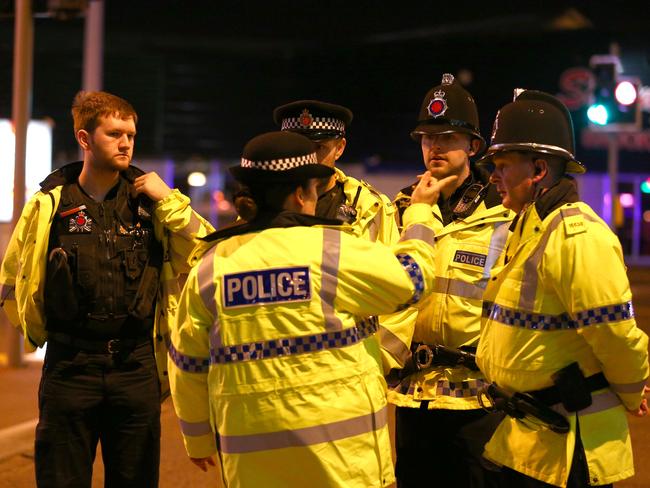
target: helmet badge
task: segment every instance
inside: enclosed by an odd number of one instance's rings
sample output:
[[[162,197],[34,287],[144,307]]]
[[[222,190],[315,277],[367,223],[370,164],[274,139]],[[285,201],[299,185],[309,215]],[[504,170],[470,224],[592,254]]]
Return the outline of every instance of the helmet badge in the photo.
[[[300,123],[304,128],[308,127],[312,124],[313,120],[313,118],[309,111],[306,109],[304,109],[301,114],[299,118]]]
[[[444,85],[449,85],[453,84],[454,80],[455,79],[453,75],[449,73],[444,73],[442,77],[441,84]]]
[[[436,118],[444,115],[448,107],[445,98],[446,94],[443,90],[439,90],[434,93],[434,98],[430,100],[427,106],[427,111],[431,117]]]

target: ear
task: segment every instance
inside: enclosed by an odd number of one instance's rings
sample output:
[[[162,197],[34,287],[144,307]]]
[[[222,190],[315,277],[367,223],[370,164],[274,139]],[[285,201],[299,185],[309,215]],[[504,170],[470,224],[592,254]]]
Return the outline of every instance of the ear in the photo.
[[[534,171],[532,179],[533,183],[538,183],[544,179],[548,174],[548,162],[544,159],[540,158],[533,160]]]
[[[479,139],[473,138],[470,142],[470,147],[468,152],[468,156],[471,157],[475,156],[478,152],[480,148],[481,143]]]
[[[89,150],[90,149],[89,138],[90,140],[90,135],[86,130],[82,129],[81,129],[76,132],[75,136],[78,143],[84,151],[85,150]]]
[[[335,156],[335,161],[339,159],[343,153],[345,149],[346,145],[346,139],[343,137],[337,141],[337,144]]]
[[[304,190],[301,185],[298,185],[296,189],[293,193],[292,195],[294,196],[295,200],[300,206],[304,205],[305,198],[305,194]]]
[[[305,193],[302,186],[298,185],[295,190],[286,197],[283,207],[283,209],[297,212],[301,212],[304,206],[305,202]]]

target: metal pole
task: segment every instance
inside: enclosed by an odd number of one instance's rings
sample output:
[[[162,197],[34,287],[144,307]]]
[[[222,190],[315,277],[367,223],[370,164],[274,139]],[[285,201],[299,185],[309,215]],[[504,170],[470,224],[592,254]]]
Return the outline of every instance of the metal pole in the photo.
[[[618,198],[618,157],[619,155],[617,133],[608,133],[608,169],[610,189],[610,195],[611,215],[610,226],[615,233],[616,231],[617,200]]]
[[[82,88],[86,91],[98,91],[103,89],[103,52],[104,30],[104,0],[92,0],[89,1],[86,13],[84,39],[83,78]]]
[[[31,116],[32,78],[33,52],[33,25],[31,0],[17,0],[15,4],[15,22],[14,47],[12,109],[12,120],[15,133],[14,190],[12,224],[12,230],[16,226],[21,214],[25,201],[26,184],[25,179],[25,172],[27,137],[28,124]],[[20,335],[13,327],[9,327],[8,356],[8,366],[18,366],[22,364],[22,341]]]

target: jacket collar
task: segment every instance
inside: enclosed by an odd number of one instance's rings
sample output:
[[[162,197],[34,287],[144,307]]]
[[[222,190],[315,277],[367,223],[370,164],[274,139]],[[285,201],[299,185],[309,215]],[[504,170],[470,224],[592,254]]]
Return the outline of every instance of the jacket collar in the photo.
[[[541,220],[543,220],[554,210],[567,203],[574,203],[580,200],[579,198],[575,182],[572,178],[565,176],[558,182],[539,197],[535,202],[535,207]]]
[[[83,168],[83,161],[77,161],[65,165],[49,174],[40,184],[42,192],[47,192],[58,186],[76,182]],[[139,176],[145,173],[144,171],[134,166],[130,165],[125,171],[120,172],[121,176],[131,183]]]
[[[565,176],[553,186],[550,188],[534,201],[534,205],[530,205],[516,216],[511,225],[511,230],[514,230],[520,220],[530,213],[530,208],[533,206],[541,222],[554,210],[567,203],[574,203],[580,201],[575,183],[572,178]]]
[[[300,226],[305,226],[309,227],[317,225],[338,226],[340,227],[342,223],[337,219],[330,219],[289,211],[281,211],[280,213],[268,214],[261,214],[250,222],[236,223],[218,230],[201,239],[207,242],[210,242],[247,233],[256,232],[271,228],[286,228]]]

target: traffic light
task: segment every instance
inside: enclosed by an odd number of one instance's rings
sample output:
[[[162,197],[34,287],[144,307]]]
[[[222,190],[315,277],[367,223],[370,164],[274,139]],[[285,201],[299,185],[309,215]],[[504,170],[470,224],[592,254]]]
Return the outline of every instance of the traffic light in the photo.
[[[646,194],[650,194],[650,178],[647,178],[646,180],[642,182],[640,186],[641,192]]]
[[[592,63],[592,69],[594,76],[594,83],[593,100],[587,111],[587,117],[593,126],[606,131],[631,131],[640,129],[640,104],[638,94],[639,82],[635,79],[618,76],[618,68],[620,64],[616,61],[607,59],[600,62]]]

